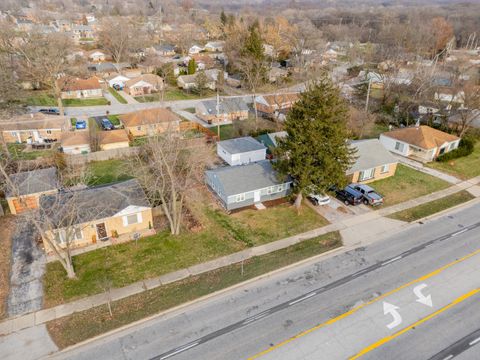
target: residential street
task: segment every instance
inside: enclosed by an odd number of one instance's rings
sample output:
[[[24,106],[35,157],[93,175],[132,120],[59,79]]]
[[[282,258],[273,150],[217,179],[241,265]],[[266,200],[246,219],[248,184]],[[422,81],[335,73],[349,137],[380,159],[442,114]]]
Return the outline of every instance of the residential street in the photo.
[[[477,330],[479,322],[478,304],[480,283],[480,247],[478,215],[480,208],[479,204],[422,224],[416,224],[391,237],[335,255],[330,256],[279,272],[268,278],[248,284],[163,316],[145,321],[55,356],[59,359],[125,358],[130,359],[243,359],[253,356],[303,332],[307,333],[258,357],[268,359],[343,359],[352,356],[378,341],[403,329],[405,331],[382,346],[371,348],[364,358],[381,359],[426,359],[435,355],[461,339]],[[468,337],[458,347],[467,349],[459,358],[470,359],[477,349],[470,349]],[[348,316],[334,320],[318,329],[308,330],[348,312]]]

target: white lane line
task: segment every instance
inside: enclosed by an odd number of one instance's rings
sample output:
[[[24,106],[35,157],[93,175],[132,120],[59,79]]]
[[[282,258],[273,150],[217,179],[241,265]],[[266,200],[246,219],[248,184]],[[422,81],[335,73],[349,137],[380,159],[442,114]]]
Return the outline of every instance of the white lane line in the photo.
[[[453,237],[461,234],[468,231],[469,229],[467,228],[462,230],[461,230],[452,234],[451,236]]]
[[[262,318],[266,316],[271,312],[269,311],[265,311],[265,312],[258,314],[255,316],[251,318],[244,321],[243,324],[247,324],[251,322],[255,321]]]
[[[293,305],[297,303],[305,300],[311,297],[316,295],[316,292],[311,292],[313,293],[308,294],[305,296],[289,303],[289,306]]]
[[[180,348],[173,352],[169,354],[164,356],[165,357],[160,358],[160,360],[163,360],[171,357],[177,354],[185,351],[189,349],[198,345],[199,343],[200,342],[196,342],[191,344],[190,344]]]
[[[477,338],[469,343],[470,346],[472,346],[477,343],[480,342],[480,337]]]
[[[450,355],[446,357],[442,360],[449,360],[453,358],[455,356],[452,355]]]
[[[383,266],[384,266],[388,264],[398,260],[402,258],[402,256],[398,256],[385,262],[380,265]]]

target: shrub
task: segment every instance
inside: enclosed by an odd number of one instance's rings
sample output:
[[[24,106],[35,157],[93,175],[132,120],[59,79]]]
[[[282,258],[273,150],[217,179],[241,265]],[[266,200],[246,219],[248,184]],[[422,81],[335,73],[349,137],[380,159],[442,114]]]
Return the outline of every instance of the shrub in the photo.
[[[467,137],[462,138],[457,149],[451,151],[447,153],[440,155],[437,159],[437,161],[442,162],[447,162],[454,159],[470,155],[474,150],[475,140],[473,137],[469,137],[465,136]]]

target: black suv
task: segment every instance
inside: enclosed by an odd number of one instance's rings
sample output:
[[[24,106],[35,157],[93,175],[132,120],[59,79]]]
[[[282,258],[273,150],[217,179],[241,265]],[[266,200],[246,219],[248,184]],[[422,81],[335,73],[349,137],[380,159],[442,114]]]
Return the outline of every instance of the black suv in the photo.
[[[362,203],[363,195],[358,191],[349,186],[348,186],[343,189],[336,189],[335,192],[337,198],[342,201],[347,205],[357,205]]]

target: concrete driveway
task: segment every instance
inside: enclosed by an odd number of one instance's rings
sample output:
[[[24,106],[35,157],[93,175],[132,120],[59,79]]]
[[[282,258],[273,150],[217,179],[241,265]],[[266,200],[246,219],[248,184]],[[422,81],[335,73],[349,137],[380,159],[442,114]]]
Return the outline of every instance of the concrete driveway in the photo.
[[[373,210],[367,206],[362,204],[355,206],[347,206],[337,199],[333,197],[330,197],[331,201],[328,205],[315,206],[307,199],[312,208],[319,214],[326,219],[331,223],[335,223],[340,222],[344,220],[353,216],[363,214]]]

